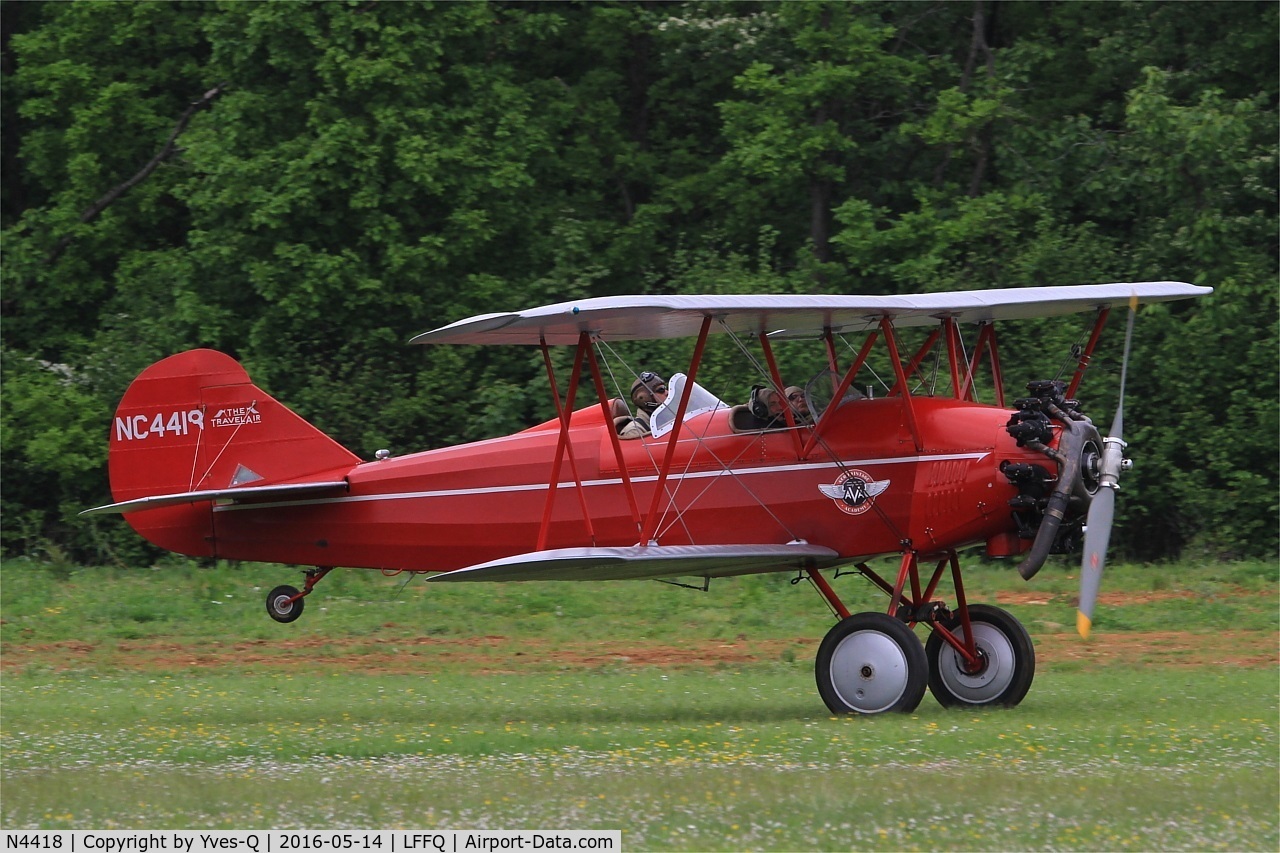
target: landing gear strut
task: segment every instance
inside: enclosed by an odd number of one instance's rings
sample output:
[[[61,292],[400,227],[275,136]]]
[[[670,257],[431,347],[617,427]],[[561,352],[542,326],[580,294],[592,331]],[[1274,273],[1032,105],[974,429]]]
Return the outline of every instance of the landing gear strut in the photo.
[[[998,608],[985,605],[970,605],[969,620],[979,659],[978,667],[969,666],[962,655],[949,645],[941,632],[935,630],[928,638],[925,648],[929,671],[929,689],[943,707],[1016,706],[1025,696],[1033,679],[1035,666],[1034,649],[1027,631],[1012,615]],[[945,625],[949,630],[960,633],[958,639],[963,640],[965,636],[957,618]]]
[[[300,591],[295,587],[288,585],[277,586],[266,597],[266,609],[271,618],[280,623],[288,623],[300,618],[304,608],[304,597],[310,594],[317,583],[331,571],[333,567],[319,567],[305,570],[305,578],[304,589]]]
[[[923,591],[915,553],[906,552],[903,558],[896,584],[891,584],[862,563],[857,570],[892,597],[887,612],[850,614],[831,587],[816,571],[809,574],[815,585],[842,619],[823,638],[814,664],[818,690],[828,708],[835,714],[871,714],[915,711],[927,688],[943,707],[1014,707],[1027,695],[1035,670],[1034,648],[1026,629],[1008,612],[988,605],[967,605],[956,554],[950,553],[941,560]],[[949,563],[958,604],[954,613],[932,598],[939,581]],[[932,627],[927,643],[923,644],[912,629],[919,622]]]

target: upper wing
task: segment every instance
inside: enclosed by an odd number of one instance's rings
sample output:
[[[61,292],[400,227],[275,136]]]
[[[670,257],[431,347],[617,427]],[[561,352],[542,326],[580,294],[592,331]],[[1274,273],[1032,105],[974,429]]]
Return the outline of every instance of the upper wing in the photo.
[[[346,490],[349,485],[344,481],[333,481],[221,489],[203,490],[144,497],[83,510],[79,515],[91,515],[132,512],[181,504],[213,500],[231,500],[237,502],[259,502]]]
[[[785,545],[697,545],[564,548],[522,554],[431,576],[429,582],[475,582],[569,580],[615,580],[685,576],[716,577],[771,571],[826,567],[842,561],[839,554],[831,549],[799,542]]]
[[[1136,298],[1143,303],[1171,301],[1211,294],[1212,288],[1177,282],[1143,282],[1049,287],[1032,287],[892,296],[720,295],[603,297],[556,304],[518,312],[478,315],[414,337],[411,343],[490,344],[573,345],[584,332],[613,340],[632,340],[688,337],[696,335],[707,316],[739,334],[760,334],[783,328],[795,334],[818,333],[825,329],[854,332],[872,327],[887,316],[898,326],[932,325],[947,315],[962,323],[1053,316],[1090,311]]]

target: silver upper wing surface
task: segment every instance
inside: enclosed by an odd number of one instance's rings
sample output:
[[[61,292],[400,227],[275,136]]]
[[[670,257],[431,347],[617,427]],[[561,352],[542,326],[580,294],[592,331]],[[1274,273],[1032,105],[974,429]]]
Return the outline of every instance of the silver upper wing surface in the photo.
[[[1173,281],[1164,281],[958,291],[891,296],[833,295],[656,295],[589,298],[514,312],[477,315],[416,336],[411,344],[473,344],[574,345],[583,333],[614,341],[676,338],[696,336],[706,318],[712,318],[712,332],[730,330],[738,334],[759,334],[786,330],[786,336],[816,335],[829,328],[837,332],[856,332],[871,328],[887,317],[898,327],[931,325],[948,316],[962,323],[1055,316],[1092,311],[1115,305],[1122,306],[1135,296],[1140,303],[1166,302],[1208,295],[1213,288]]]

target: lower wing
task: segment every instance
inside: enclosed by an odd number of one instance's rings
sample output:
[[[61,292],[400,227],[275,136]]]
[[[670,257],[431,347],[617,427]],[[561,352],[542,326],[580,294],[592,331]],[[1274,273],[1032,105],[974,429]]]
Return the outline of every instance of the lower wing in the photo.
[[[801,542],[781,545],[697,545],[564,548],[526,553],[431,576],[426,580],[438,583],[567,580],[615,580],[672,577],[718,577],[774,571],[829,567],[843,561],[833,549]]]

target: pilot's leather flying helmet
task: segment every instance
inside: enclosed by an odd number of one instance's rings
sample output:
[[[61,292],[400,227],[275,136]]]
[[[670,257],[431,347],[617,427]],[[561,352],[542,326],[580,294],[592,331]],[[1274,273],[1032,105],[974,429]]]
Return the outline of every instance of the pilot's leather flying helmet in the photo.
[[[656,395],[663,394],[664,398],[667,391],[667,384],[664,378],[650,371],[646,371],[641,373],[631,386],[630,395],[634,405],[647,412],[653,412],[661,402]]]

